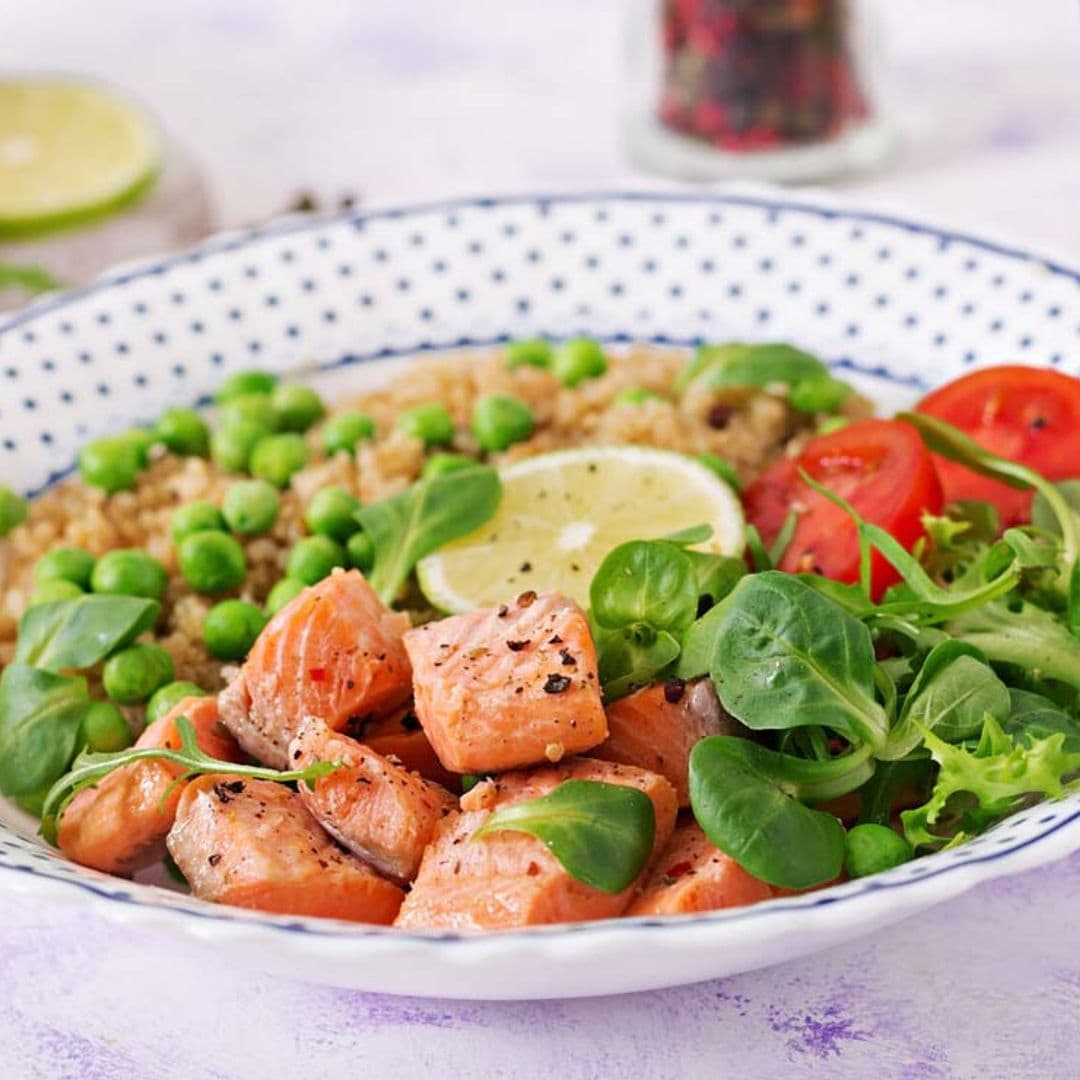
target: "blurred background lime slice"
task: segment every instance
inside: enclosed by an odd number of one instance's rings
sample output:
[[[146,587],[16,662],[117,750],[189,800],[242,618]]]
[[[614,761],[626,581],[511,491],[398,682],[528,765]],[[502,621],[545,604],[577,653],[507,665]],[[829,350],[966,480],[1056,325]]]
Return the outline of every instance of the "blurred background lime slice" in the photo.
[[[66,79],[0,79],[0,237],[30,236],[104,216],[138,198],[150,189],[162,163],[162,147],[158,129],[146,111],[100,84]]]

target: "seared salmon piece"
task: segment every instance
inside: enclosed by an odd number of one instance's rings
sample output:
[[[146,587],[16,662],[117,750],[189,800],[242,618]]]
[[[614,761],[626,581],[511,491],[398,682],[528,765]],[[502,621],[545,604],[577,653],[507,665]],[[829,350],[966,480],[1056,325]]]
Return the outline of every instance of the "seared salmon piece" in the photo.
[[[453,791],[459,790],[460,778],[443,767],[413,710],[410,706],[384,717],[353,718],[346,727],[344,733],[386,757],[401,763],[408,770],[419,773],[425,778]]]
[[[510,604],[475,611],[421,626],[405,634],[405,645],[412,663],[416,714],[443,767],[455,773],[495,772],[549,762],[596,747],[607,735],[594,647],[585,613],[571,600],[555,592],[539,596],[529,591]]]
[[[448,791],[344,735],[336,733],[319,719],[306,720],[290,745],[290,766],[300,769],[315,761],[335,761],[344,765],[329,775],[315,779],[314,791],[304,782],[298,786],[304,804],[324,829],[355,854],[386,876],[401,882],[414,878],[425,848],[430,841],[437,823],[457,807],[457,799]]]
[[[336,570],[325,580],[305,590],[271,619],[256,641],[240,671],[219,697],[223,721],[246,752],[266,764],[283,770],[287,764],[287,746],[305,716],[319,716],[334,730],[342,730],[353,717],[390,712],[407,701],[411,692],[409,663],[401,639],[410,622],[407,615],[390,611],[359,572]]]
[[[193,780],[183,791],[168,839],[168,849],[196,896],[207,901],[280,914],[321,916],[367,923],[390,924],[397,913],[404,892],[336,844],[322,829],[296,792],[277,782],[209,774]]]
[[[407,929],[497,930],[544,924],[586,921],[620,915],[636,893],[637,882],[618,894],[608,894],[574,879],[540,840],[521,832],[494,832],[474,840],[472,836],[494,809],[543,796],[571,778],[635,786],[652,799],[656,817],[654,856],[666,845],[674,826],[678,806],[674,790],[663,776],[626,766],[579,757],[560,766],[507,774],[478,785],[461,799],[461,811],[447,816],[437,827],[434,838],[424,855],[418,875],[395,923]]]
[[[156,862],[165,854],[165,838],[173,822],[183,785],[178,779],[184,772],[183,767],[170,761],[148,759],[132,762],[106,775],[97,785],[79,792],[65,810],[58,824],[58,846],[72,861],[115,875],[129,875]],[[214,758],[235,763],[244,759],[230,735],[220,726],[217,700],[211,697],[189,697],[181,700],[171,711],[146,728],[135,744],[137,748],[181,746],[175,720],[182,715],[191,722],[199,748]]]
[[[608,739],[591,753],[598,758],[633,765],[662,774],[672,783],[678,794],[680,806],[689,806],[689,755],[695,744],[706,736],[729,733],[728,726],[732,723],[723,712],[710,679],[706,678],[687,683],[675,679],[645,688],[615,702],[607,707]]]
[[[691,820],[676,828],[668,846],[656,861],[640,893],[626,911],[627,916],[683,914],[749,905],[781,895],[789,895],[750,875],[736,862],[711,844],[695,821]]]

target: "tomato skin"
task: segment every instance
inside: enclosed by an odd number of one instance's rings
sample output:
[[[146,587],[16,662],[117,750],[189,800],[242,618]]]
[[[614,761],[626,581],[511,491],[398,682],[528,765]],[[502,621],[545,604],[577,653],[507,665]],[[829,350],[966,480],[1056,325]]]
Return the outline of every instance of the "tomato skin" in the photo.
[[[848,514],[802,481],[799,469],[850,502],[865,520],[883,527],[909,550],[923,534],[922,514],[939,514],[943,505],[942,489],[931,456],[915,429],[902,421],[870,419],[853,423],[835,432],[812,439],[795,459],[782,459],[765,471],[745,492],[744,503],[748,519],[757,527],[767,545],[773,542],[791,509],[799,515],[794,534],[778,566],[786,572],[815,572],[836,580],[850,583],[859,581],[859,548],[856,527]],[[900,576],[875,550],[872,561],[872,594],[876,600]]]
[[[1053,370],[1005,364],[972,372],[930,393],[916,407],[918,411],[951,423],[983,446],[1005,458],[1027,465],[1053,481],[1080,476],[1080,380]],[[934,458],[947,502],[978,499],[996,506],[1003,528],[1030,521],[1032,492],[1014,489],[944,459]]]

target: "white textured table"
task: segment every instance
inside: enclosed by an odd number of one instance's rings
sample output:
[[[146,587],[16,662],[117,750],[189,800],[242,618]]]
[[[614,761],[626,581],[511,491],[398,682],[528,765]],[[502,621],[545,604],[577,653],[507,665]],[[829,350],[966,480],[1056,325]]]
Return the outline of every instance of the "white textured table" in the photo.
[[[523,1005],[427,1002],[320,989],[224,969],[214,958],[145,934],[118,930],[77,906],[42,904],[0,891],[0,1078],[354,1076],[373,1068],[404,1077],[425,1075],[542,1077],[703,1076],[1067,1077],[1080,1075],[1080,855],[1069,862],[985,887],[913,921],[828,955],[717,983],[616,999]],[[347,191],[378,205],[471,193],[659,186],[630,170],[619,155],[616,131],[617,7],[613,0],[367,0],[362,4],[237,0],[62,2],[0,0],[0,67],[76,69],[108,77],[140,93],[205,162],[224,225],[257,220],[279,209],[302,187],[332,199]],[[952,0],[947,4],[880,3],[897,109],[909,134],[905,154],[882,175],[844,185],[853,198],[977,230],[985,227],[1080,257],[1080,22],[1074,0]]]

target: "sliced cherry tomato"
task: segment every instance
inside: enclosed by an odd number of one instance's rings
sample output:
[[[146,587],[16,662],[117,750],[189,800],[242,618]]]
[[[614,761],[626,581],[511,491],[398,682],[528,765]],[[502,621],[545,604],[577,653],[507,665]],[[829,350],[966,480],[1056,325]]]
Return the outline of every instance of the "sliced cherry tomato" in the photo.
[[[1028,466],[1054,481],[1080,476],[1080,379],[1047,369],[1010,365],[978,370],[931,392],[916,409],[952,424],[986,448],[1003,457]],[[948,460],[934,458],[947,501],[978,500],[990,502],[997,508],[1003,527],[1030,521],[1032,492],[1009,487]]]
[[[942,490],[930,454],[915,429],[902,421],[869,419],[853,423],[837,431],[811,440],[796,459],[782,459],[765,471],[745,493],[744,501],[749,521],[757,527],[768,546],[774,541],[790,511],[798,515],[794,534],[778,566],[788,572],[815,572],[844,583],[859,580],[859,545],[855,526],[848,513],[808,486],[799,475],[799,469],[852,504],[865,520],[881,526],[909,549],[923,533],[921,518],[924,513],[940,513],[943,503]],[[872,566],[872,589],[875,599],[899,577],[890,565],[875,551]]]

